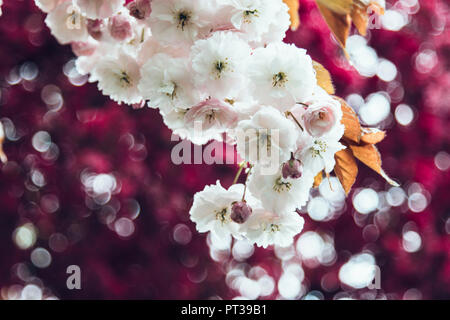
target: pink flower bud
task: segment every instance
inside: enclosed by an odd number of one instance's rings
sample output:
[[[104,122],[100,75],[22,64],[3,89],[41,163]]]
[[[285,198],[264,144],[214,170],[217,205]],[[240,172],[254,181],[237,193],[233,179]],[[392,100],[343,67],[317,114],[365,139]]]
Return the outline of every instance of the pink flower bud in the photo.
[[[335,125],[337,121],[336,113],[335,110],[336,106],[327,103],[321,104],[322,103],[317,103],[308,107],[303,115],[303,119],[306,131],[313,137],[319,137],[330,131]]]
[[[282,172],[283,178],[286,179],[288,178],[297,179],[301,177],[303,172],[303,168],[302,164],[299,160],[295,159],[291,159],[283,165]]]
[[[90,36],[95,39],[98,40],[102,37],[102,34],[103,20],[95,20],[89,19],[87,22],[87,29]]]
[[[97,47],[94,43],[90,42],[72,42],[71,45],[72,50],[76,56],[89,56],[95,53]]]
[[[149,17],[152,11],[151,6],[151,1],[149,0],[136,0],[132,2],[130,2],[127,6],[130,12],[130,15],[136,18],[137,19],[144,19]]]
[[[234,202],[232,206],[231,213],[231,217],[232,221],[237,222],[235,223],[241,224],[245,223],[251,214],[252,212],[252,208],[244,201],[240,201],[238,202]]]
[[[125,17],[121,15],[115,15],[111,20],[110,29],[110,33],[113,38],[121,41],[126,39],[132,36],[132,27],[130,21]]]

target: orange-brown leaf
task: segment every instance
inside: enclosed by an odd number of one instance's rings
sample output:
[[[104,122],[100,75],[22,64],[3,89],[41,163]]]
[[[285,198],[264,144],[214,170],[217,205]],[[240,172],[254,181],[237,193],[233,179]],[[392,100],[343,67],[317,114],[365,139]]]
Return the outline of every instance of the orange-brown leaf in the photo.
[[[352,20],[358,31],[361,35],[366,36],[367,34],[367,26],[369,18],[367,11],[367,8],[362,7],[357,5],[354,5],[351,12],[351,16]]]
[[[322,5],[335,12],[339,14],[349,14],[351,11],[353,4],[353,0],[316,0],[319,5],[319,3]]]
[[[317,84],[329,94],[333,94],[336,92],[335,91],[330,73],[328,71],[324,66],[319,63],[315,61],[313,61],[313,66],[316,72]]]
[[[386,132],[384,131],[379,130],[375,128],[363,128],[363,134],[361,138],[361,142],[368,144],[376,144],[382,141],[386,136]]]
[[[334,97],[341,103],[341,107],[343,112],[342,124],[346,127],[345,128],[344,138],[354,142],[359,143],[362,135],[362,128],[359,121],[358,117],[355,111],[348,105],[344,99],[338,97]]]
[[[323,171],[321,171],[321,173],[320,171],[318,175],[317,173],[317,175],[314,179],[314,183],[313,187],[315,188],[319,187],[319,186],[323,180]]]
[[[327,24],[341,46],[345,50],[346,41],[349,35],[351,23],[351,19],[348,13],[340,13],[332,9],[328,6],[323,4],[325,2],[324,1],[317,2],[318,7]],[[332,1],[328,1],[331,5]],[[347,56],[349,55],[345,52]]]
[[[373,12],[379,15],[383,15],[385,13],[385,9],[384,6],[380,5],[380,4],[378,1],[374,0],[372,0],[367,7]],[[363,1],[359,0],[355,0],[359,3],[363,3]],[[367,12],[369,13],[369,9]]]
[[[295,31],[299,27],[300,23],[299,13],[298,13],[300,6],[300,0],[283,0],[283,1],[289,8],[289,12],[291,23],[291,30]]]
[[[356,158],[362,162],[370,168],[382,176],[389,183],[394,186],[399,186],[399,184],[387,176],[387,175],[382,168],[382,163],[381,156],[378,150],[374,145],[370,144],[363,145],[351,145],[349,146],[355,158]]]
[[[350,191],[356,180],[358,172],[358,167],[355,159],[351,150],[347,148],[336,153],[335,156],[336,165],[335,166],[334,171],[345,191],[347,195]]]
[[[374,145],[366,144],[368,145],[351,145],[349,146],[352,151],[354,156],[373,170],[377,172],[380,172],[382,163],[380,154]]]
[[[384,14],[384,8],[380,4],[375,1],[370,1],[369,3],[359,0],[353,0],[353,5],[350,13],[352,20],[358,31],[361,35],[366,36],[367,32],[368,25],[369,19],[369,15],[372,13],[376,13],[379,15]]]

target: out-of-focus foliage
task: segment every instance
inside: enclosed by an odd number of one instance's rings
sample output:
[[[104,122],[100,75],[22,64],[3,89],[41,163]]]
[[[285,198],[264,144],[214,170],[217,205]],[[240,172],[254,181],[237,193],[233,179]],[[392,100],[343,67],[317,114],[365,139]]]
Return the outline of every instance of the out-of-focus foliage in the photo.
[[[188,216],[193,194],[220,178],[226,186],[231,184],[236,168],[227,166],[175,165],[169,159],[174,143],[156,111],[150,109],[134,110],[113,104],[99,94],[97,88],[75,72],[70,48],[57,44],[44,25],[42,16],[31,1],[9,1],[4,4],[0,25],[0,117],[5,133],[4,150],[10,160],[0,170],[0,298],[162,298],[195,299],[218,297],[330,299],[334,298],[389,299],[450,298],[450,199],[447,194],[450,187],[449,122],[450,51],[449,10],[447,1],[388,1],[385,14],[378,22],[379,29],[369,29],[366,40],[352,30],[346,44],[350,63],[335,42],[314,0],[303,0],[300,9],[301,26],[285,40],[308,49],[309,54],[331,72],[337,92],[356,110],[362,125],[386,130],[388,134],[378,146],[384,157],[383,167],[402,184],[392,188],[368,168],[362,167],[347,201],[336,177],[325,178],[311,196],[311,205],[301,210],[307,225],[294,246],[287,249],[261,250],[250,247],[244,242],[220,242],[197,233]],[[81,266],[83,291],[68,290],[66,268],[73,264]],[[380,289],[369,289],[374,264],[381,270]]]

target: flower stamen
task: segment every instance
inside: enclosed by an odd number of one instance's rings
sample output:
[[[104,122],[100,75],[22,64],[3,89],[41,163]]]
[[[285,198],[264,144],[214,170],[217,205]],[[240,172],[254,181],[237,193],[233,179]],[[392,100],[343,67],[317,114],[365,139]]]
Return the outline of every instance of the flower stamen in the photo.
[[[131,77],[124,71],[122,71],[119,76],[120,85],[123,87],[131,87],[132,85]]]
[[[255,10],[245,10],[243,13],[244,19],[244,23],[251,23],[253,17],[259,17],[259,13],[257,9],[253,9]]]
[[[281,175],[275,182],[275,183],[273,186],[273,190],[279,193],[283,192],[288,191],[291,189],[292,185],[290,182],[287,182],[283,181]]]
[[[184,29],[188,24],[189,23],[191,18],[191,13],[188,11],[185,10],[178,12],[177,17],[178,23],[178,27],[180,27],[183,32],[184,30]]]
[[[227,215],[227,208],[223,208],[222,210],[214,212],[216,213],[216,220],[218,220],[223,224],[224,224],[228,222]]]
[[[287,81],[288,81],[286,73],[282,72],[279,72],[273,76],[272,83],[273,87],[277,87],[280,88],[284,87]]]

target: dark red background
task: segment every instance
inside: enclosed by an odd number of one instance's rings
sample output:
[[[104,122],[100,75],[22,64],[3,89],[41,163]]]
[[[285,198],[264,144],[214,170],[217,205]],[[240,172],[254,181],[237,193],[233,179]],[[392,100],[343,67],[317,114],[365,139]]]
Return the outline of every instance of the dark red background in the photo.
[[[232,166],[175,165],[170,161],[171,135],[156,111],[148,109],[136,110],[114,104],[100,94],[94,83],[75,88],[62,72],[63,65],[73,57],[70,47],[57,44],[43,23],[45,16],[29,1],[7,1],[3,7],[4,14],[0,19],[0,117],[10,119],[21,134],[19,141],[7,141],[4,148],[11,162],[0,170],[0,288],[29,282],[38,284],[61,299],[85,298],[176,299],[204,299],[216,296],[231,298],[238,295],[225,285],[223,266],[210,258],[204,235],[197,233],[188,216],[193,194],[220,178],[226,187],[231,184],[236,168]],[[436,0],[422,1],[420,10],[409,25],[398,32],[379,30],[370,31],[370,45],[376,49],[379,55],[393,62],[398,68],[405,95],[402,102],[412,106],[415,112],[415,121],[405,128],[393,121],[386,140],[380,144],[385,170],[404,185],[414,182],[420,182],[431,195],[431,202],[422,213],[414,213],[401,209],[391,209],[392,221],[372,246],[383,273],[383,290],[398,299],[410,288],[417,288],[425,299],[450,299],[450,240],[444,226],[450,217],[450,174],[435,167],[434,158],[439,151],[449,151],[450,101],[449,97],[450,31],[446,29],[436,36],[432,24],[434,17],[446,15],[448,24],[448,2]],[[333,41],[313,2],[303,1],[301,9],[302,27],[295,33],[289,33],[287,40],[307,49],[310,55],[325,66],[332,74],[339,96],[357,92],[364,96],[387,87],[378,77],[364,78],[346,67],[340,50]],[[141,204],[141,214],[135,221],[136,230],[130,239],[122,239],[97,219],[97,212],[86,207],[80,172],[86,168],[98,173],[115,173],[122,184],[121,192],[114,196],[119,202],[133,197]],[[360,228],[353,222],[351,200],[346,211],[337,221],[319,223],[307,219],[306,229],[328,228],[334,231],[338,260],[334,266],[305,270],[311,290],[321,290],[320,279],[326,273],[335,274],[350,255],[360,252],[365,245]],[[37,269],[30,261],[31,249],[21,250],[14,244],[12,237],[14,230],[25,222],[31,222],[40,230],[35,247],[46,247],[52,255],[52,263],[47,269]],[[31,144],[31,137],[39,130],[48,131],[61,152],[54,163],[44,160]],[[439,57],[438,65],[430,73],[420,73],[413,67],[415,55],[424,44],[433,48]],[[41,98],[41,89],[48,84],[58,85],[65,102],[60,112],[44,117],[48,110]],[[401,242],[403,224],[414,220],[422,238],[422,248],[414,253],[404,252]],[[23,80],[17,85],[8,85],[7,78],[11,71],[30,60],[39,67],[39,76],[33,81]],[[249,262],[261,264],[275,278],[279,277],[280,264],[271,250],[258,249]],[[83,270],[82,291],[66,290],[66,266],[78,264]],[[173,240],[173,227],[179,223],[186,223],[193,233],[192,241],[184,247]],[[52,252],[48,247],[49,236],[54,232],[64,233],[71,242],[63,253]],[[384,180],[362,167],[356,187],[374,185],[384,191]],[[56,213],[46,213],[40,206],[40,198],[49,193],[57,195],[61,206]],[[30,171],[36,167],[45,175],[47,183],[43,188],[30,187]],[[137,143],[145,146],[130,149],[123,136],[131,132]],[[199,284],[189,280],[206,270],[207,278]],[[187,267],[181,262],[187,258],[198,261],[193,268]],[[28,276],[26,280],[18,276],[17,267],[27,269]],[[127,216],[128,212],[123,206],[116,217]],[[81,115],[90,119],[84,123],[78,120]],[[330,299],[337,291],[324,294]]]

